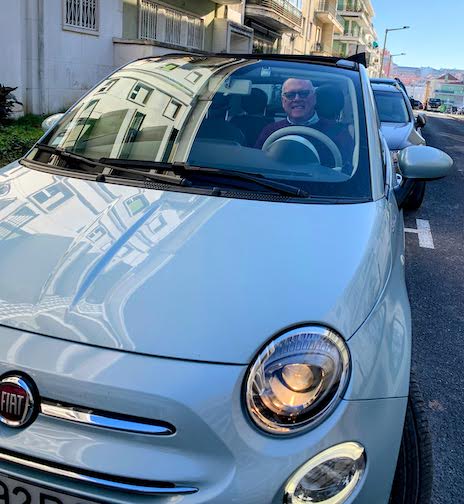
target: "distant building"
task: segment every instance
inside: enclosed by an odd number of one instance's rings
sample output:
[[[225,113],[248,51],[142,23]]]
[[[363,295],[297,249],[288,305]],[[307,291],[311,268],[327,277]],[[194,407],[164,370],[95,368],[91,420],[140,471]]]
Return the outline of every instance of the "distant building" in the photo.
[[[464,82],[460,80],[450,73],[446,73],[438,78],[430,80],[429,88],[430,90],[430,97],[441,99],[443,104],[459,107],[464,107]]]

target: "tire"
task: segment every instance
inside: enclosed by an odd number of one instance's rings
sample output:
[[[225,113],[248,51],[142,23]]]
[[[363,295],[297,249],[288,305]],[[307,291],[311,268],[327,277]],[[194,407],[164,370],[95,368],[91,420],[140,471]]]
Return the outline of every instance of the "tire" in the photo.
[[[424,199],[426,182],[424,181],[418,181],[414,183],[413,188],[407,198],[405,202],[404,208],[410,210],[415,210],[419,209]]]
[[[416,379],[412,372],[411,377],[409,396],[401,445],[389,504],[427,504],[431,503],[433,476],[433,463],[431,437],[428,424],[426,407]]]

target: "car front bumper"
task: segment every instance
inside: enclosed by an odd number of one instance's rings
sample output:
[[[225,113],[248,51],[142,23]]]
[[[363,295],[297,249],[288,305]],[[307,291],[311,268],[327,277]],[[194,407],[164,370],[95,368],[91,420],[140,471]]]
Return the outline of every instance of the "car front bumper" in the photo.
[[[13,371],[27,373],[35,382],[42,397],[57,402],[135,417],[162,420],[175,426],[176,433],[167,437],[113,430],[40,415],[29,427],[15,430],[4,425],[0,426],[0,448],[19,455],[76,471],[94,471],[103,476],[166,482],[197,488],[198,492],[185,495],[147,495],[131,494],[77,481],[5,461],[0,462],[0,471],[36,484],[81,494],[86,497],[116,503],[174,503],[197,504],[204,503],[277,504],[283,502],[283,490],[288,479],[301,465],[325,449],[347,441],[356,441],[365,448],[367,465],[363,480],[353,497],[347,501],[359,504],[387,504],[399,448],[407,398],[342,401],[333,414],[315,429],[299,436],[285,438],[269,436],[259,431],[245,415],[242,400],[242,385],[246,370],[246,366],[213,364],[145,356],[94,347],[0,327],[0,374]]]

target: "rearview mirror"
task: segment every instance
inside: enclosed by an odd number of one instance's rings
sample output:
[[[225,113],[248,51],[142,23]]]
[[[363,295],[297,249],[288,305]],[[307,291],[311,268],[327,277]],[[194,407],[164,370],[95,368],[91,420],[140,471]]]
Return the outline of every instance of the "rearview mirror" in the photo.
[[[44,132],[46,132],[58,122],[64,114],[62,113],[59,113],[52,115],[47,118],[42,122],[41,127]]]
[[[401,150],[398,159],[398,164],[402,175],[407,179],[416,179],[429,180],[438,179],[447,176],[451,171],[453,164],[452,158],[447,154],[435,148],[426,146],[411,146]]]
[[[427,120],[425,114],[419,113],[416,119],[416,128],[421,128],[425,127]]]

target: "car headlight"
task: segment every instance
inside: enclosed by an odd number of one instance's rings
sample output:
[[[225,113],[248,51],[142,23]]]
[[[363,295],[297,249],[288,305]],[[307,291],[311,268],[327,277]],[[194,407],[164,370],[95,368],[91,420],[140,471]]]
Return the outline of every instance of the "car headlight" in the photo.
[[[341,398],[348,380],[350,368],[349,351],[343,339],[332,330],[318,326],[312,326],[295,329],[282,335],[268,344],[260,353],[252,364],[246,382],[246,402],[248,411],[252,419],[261,429],[274,434],[292,434],[315,425],[332,412]]]
[[[349,498],[360,484],[365,470],[366,464],[364,449],[361,445],[355,442],[347,442],[330,448],[319,454],[302,466],[290,479],[285,488],[284,500],[285,504],[302,504],[309,503],[332,504],[342,504]]]

